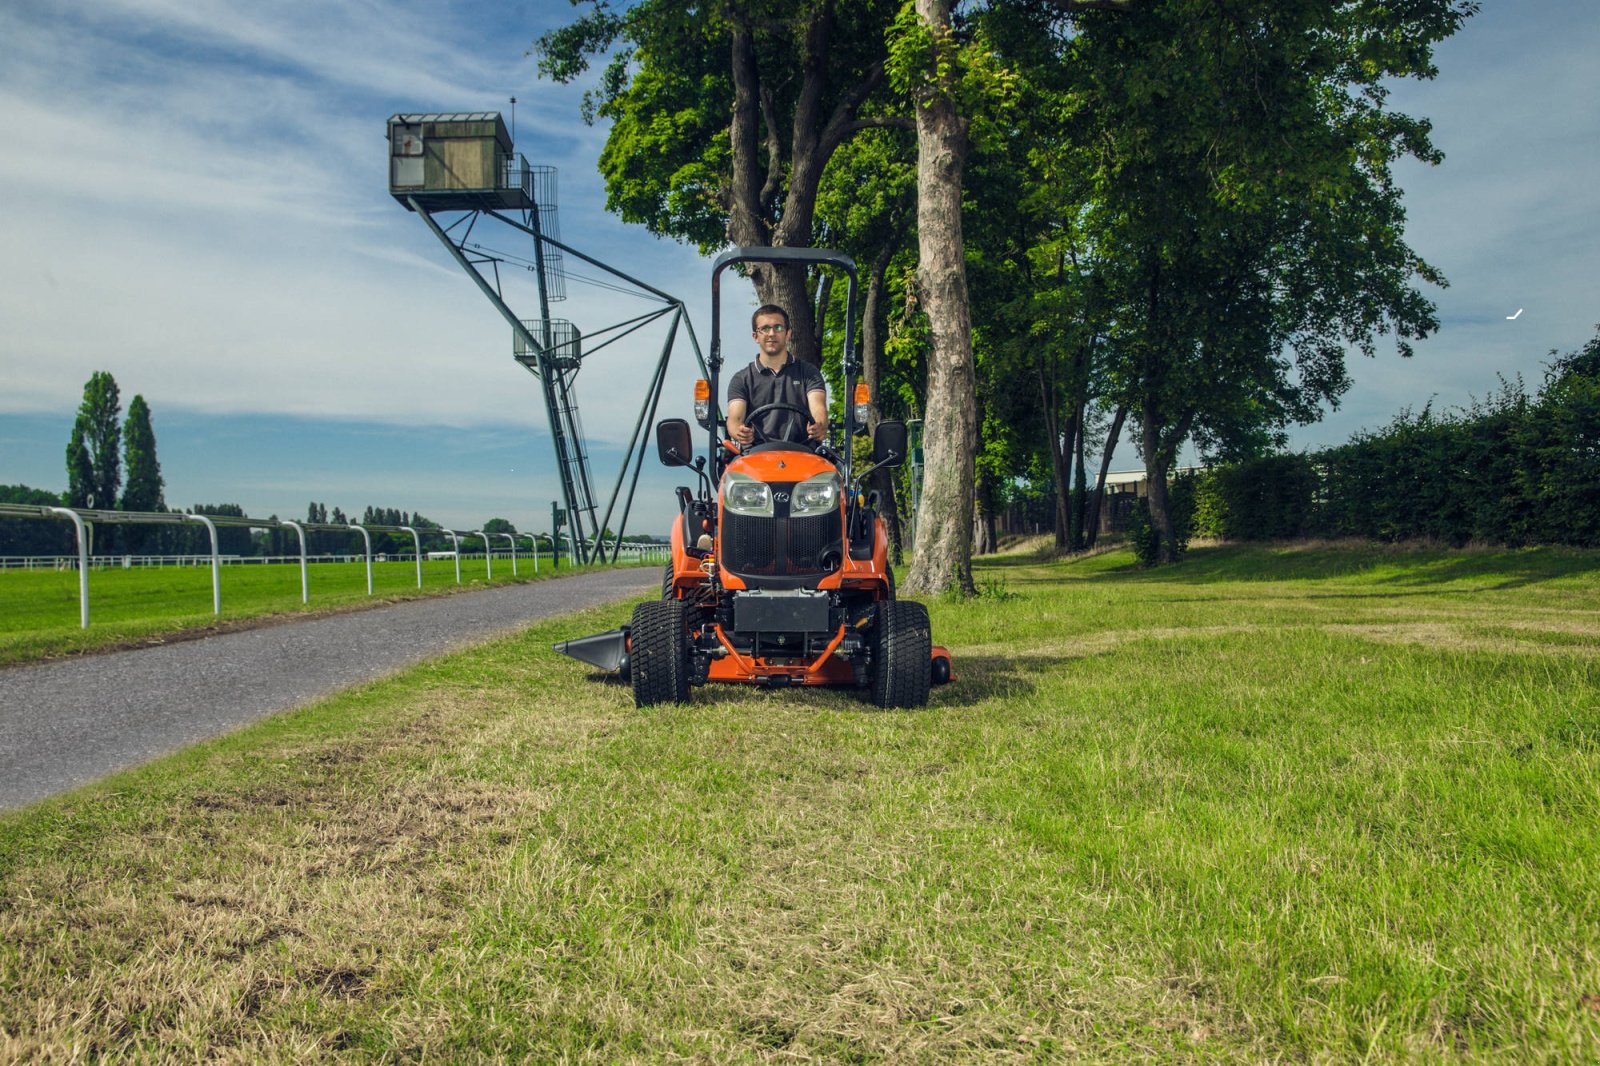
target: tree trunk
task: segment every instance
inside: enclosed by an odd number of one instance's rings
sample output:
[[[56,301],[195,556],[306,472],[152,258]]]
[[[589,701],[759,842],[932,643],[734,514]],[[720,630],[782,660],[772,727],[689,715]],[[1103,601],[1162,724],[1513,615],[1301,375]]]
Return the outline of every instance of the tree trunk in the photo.
[[[1085,523],[1086,527],[1085,549],[1092,548],[1097,540],[1100,524],[1100,514],[1105,491],[1105,484],[1111,462],[1127,412],[1127,406],[1119,406],[1116,411],[1104,447],[1096,486],[1089,500]]]
[[[846,112],[829,116],[825,130],[819,104],[827,84],[826,54],[832,23],[832,10],[825,5],[814,10],[807,27],[804,82],[793,119],[788,187],[779,224],[770,223],[784,170],[771,89],[762,85],[753,30],[738,19],[733,25],[731,64],[735,91],[730,128],[733,181],[730,191],[727,231],[730,242],[744,247],[810,246],[816,198],[822,172],[837,140],[826,136],[835,123],[854,117],[858,94],[850,93]],[[790,350],[799,358],[820,366],[821,357],[814,311],[807,291],[805,266],[754,265],[749,269],[760,303],[782,306],[790,315]],[[767,125],[765,168],[760,163],[762,122]]]
[[[1175,540],[1168,502],[1166,478],[1169,464],[1160,442],[1160,434],[1153,403],[1147,400],[1143,406],[1141,425],[1142,449],[1145,461],[1147,514],[1157,541],[1157,564],[1176,562]]]
[[[1074,504],[1072,511],[1071,543],[1074,551],[1086,549],[1084,523],[1087,500],[1085,461],[1085,450],[1087,402],[1079,404],[1074,420],[1076,427]]]
[[[991,478],[980,470],[975,477],[975,505],[973,517],[973,555],[993,554],[997,549],[996,525],[993,504],[994,487]]]
[[[1076,409],[1068,419],[1065,429],[1051,443],[1052,449],[1053,471],[1057,494],[1055,546],[1058,551],[1071,551],[1076,545],[1073,535],[1074,499],[1071,492],[1072,460],[1076,440],[1081,428]]]
[[[1148,513],[1152,528],[1157,535],[1157,565],[1177,562],[1179,554],[1175,524],[1170,510],[1170,497],[1167,480],[1179,446],[1187,433],[1192,416],[1186,414],[1166,436],[1161,435],[1153,402],[1147,400],[1144,405],[1144,415],[1140,423],[1146,467]]]
[[[1036,368],[1040,387],[1040,408],[1045,425],[1046,446],[1051,460],[1052,484],[1054,488],[1053,528],[1055,535],[1055,547],[1059,550],[1065,547],[1067,472],[1062,469],[1063,459],[1060,443],[1059,411],[1052,367],[1047,356],[1042,356]]]
[[[930,85],[917,94],[919,279],[932,338],[928,375],[924,441],[924,483],[918,519],[916,553],[905,587],[912,593],[936,593],[953,589],[969,595],[976,593],[971,572],[971,519],[974,503],[975,450],[977,441],[975,377],[961,219],[961,195],[964,164],[968,150],[967,121],[957,112],[950,84],[931,82],[938,72],[929,71]],[[943,40],[949,37],[951,0],[916,0],[918,19]],[[952,66],[943,77],[953,80],[956,74]]]

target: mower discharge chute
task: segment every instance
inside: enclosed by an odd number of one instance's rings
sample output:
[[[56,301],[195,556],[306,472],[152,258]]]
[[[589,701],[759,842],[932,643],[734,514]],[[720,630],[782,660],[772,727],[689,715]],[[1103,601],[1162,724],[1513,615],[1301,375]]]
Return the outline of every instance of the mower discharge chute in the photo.
[[[708,434],[708,453],[694,457],[691,426],[683,419],[666,419],[657,425],[657,450],[664,465],[693,469],[699,488],[678,487],[679,515],[671,531],[671,558],[663,576],[661,600],[638,605],[628,627],[556,644],[559,651],[630,679],[637,706],[688,701],[692,687],[711,681],[769,685],[852,685],[867,688],[878,707],[916,707],[926,703],[931,685],[952,680],[950,652],[933,644],[926,606],[896,598],[885,526],[875,497],[861,488],[865,477],[879,468],[899,466],[907,453],[905,423],[884,419],[874,434],[871,467],[853,473],[849,441],[864,428],[866,397],[855,394],[860,361],[852,343],[857,269],[848,256],[826,249],[738,248],[720,256],[713,265],[710,380],[697,383],[694,415]],[[716,402],[722,360],[720,336],[720,279],[724,268],[739,262],[832,265],[848,273],[844,359],[846,399],[842,447],[764,439],[758,419],[769,411],[809,412],[782,403],[748,411],[746,422],[756,428],[756,441],[742,449],[723,438],[724,422]]]

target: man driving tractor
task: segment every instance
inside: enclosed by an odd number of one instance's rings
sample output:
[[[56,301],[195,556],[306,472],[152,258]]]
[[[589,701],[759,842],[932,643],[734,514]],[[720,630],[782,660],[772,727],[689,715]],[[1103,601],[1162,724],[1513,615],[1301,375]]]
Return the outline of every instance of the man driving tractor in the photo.
[[[908,453],[905,422],[885,418],[873,429],[870,465],[859,469],[851,442],[865,427],[870,397],[853,342],[857,269],[850,257],[829,249],[762,247],[730,249],[711,268],[711,343],[706,378],[695,382],[693,416],[705,435],[706,452],[696,457],[691,424],[684,418],[665,418],[656,427],[657,452],[664,465],[685,470],[694,483],[676,487],[679,511],[668,532],[671,556],[663,570],[660,598],[636,604],[629,626],[558,643],[557,650],[628,678],[637,707],[688,703],[692,688],[715,682],[775,687],[837,685],[861,688],[878,707],[924,707],[931,687],[952,680],[950,652],[934,643],[926,606],[896,597],[886,524],[863,481],[873,470],[899,468]],[[723,360],[718,327],[722,271],[746,262],[839,268],[847,277],[841,368],[845,393],[840,452],[828,444],[827,390],[818,368],[789,352],[791,320],[783,308],[764,304],[751,318],[758,357],[730,380],[726,420],[714,407]]]
[[[778,305],[766,304],[752,314],[752,336],[758,347],[757,358],[731,377],[728,390],[727,423],[730,437],[745,448],[755,440],[755,428],[745,421],[749,411],[773,404],[785,404],[811,413],[809,422],[796,411],[773,410],[760,417],[763,439],[796,443],[826,441],[828,426],[826,386],[818,366],[798,359],[789,351],[790,323],[788,313]]]

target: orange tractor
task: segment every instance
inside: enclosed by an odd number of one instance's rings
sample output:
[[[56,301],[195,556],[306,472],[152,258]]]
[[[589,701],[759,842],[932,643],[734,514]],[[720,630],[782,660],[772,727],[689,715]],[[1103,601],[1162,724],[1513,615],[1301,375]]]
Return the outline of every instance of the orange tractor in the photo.
[[[867,396],[855,387],[860,364],[852,342],[857,270],[850,258],[836,251],[780,248],[734,248],[713,264],[710,378],[696,383],[695,416],[709,436],[707,455],[694,457],[691,426],[681,418],[657,424],[657,450],[664,465],[693,469],[700,486],[677,488],[680,514],[671,531],[671,560],[664,571],[661,600],[640,604],[624,628],[556,644],[557,650],[628,678],[638,706],[688,701],[692,687],[714,681],[782,687],[798,685],[850,685],[864,688],[879,707],[916,707],[926,704],[931,686],[953,680],[949,651],[933,644],[926,606],[896,598],[885,527],[875,495],[863,490],[864,479],[876,469],[901,465],[907,452],[904,422],[881,420],[874,435],[871,466],[854,472],[848,442],[865,428]],[[827,264],[848,273],[844,359],[846,398],[842,447],[765,439],[761,416],[774,411],[808,412],[786,404],[769,404],[747,412],[757,440],[744,448],[723,437],[725,423],[715,403],[722,361],[719,327],[721,273],[737,262]]]

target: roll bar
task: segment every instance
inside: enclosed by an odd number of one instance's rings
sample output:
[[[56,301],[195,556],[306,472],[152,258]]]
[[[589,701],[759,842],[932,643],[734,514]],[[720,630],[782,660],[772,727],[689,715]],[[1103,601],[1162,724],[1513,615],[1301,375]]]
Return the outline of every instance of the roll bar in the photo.
[[[854,404],[853,399],[855,380],[860,371],[859,357],[854,344],[855,305],[857,285],[857,268],[852,258],[837,250],[818,248],[744,246],[733,248],[719,255],[714,261],[711,280],[712,307],[710,353],[708,364],[713,415],[709,433],[708,461],[714,465],[717,459],[719,422],[716,412],[720,411],[720,371],[723,364],[720,331],[720,282],[722,273],[728,266],[748,262],[782,265],[828,265],[844,270],[848,277],[843,358],[845,385],[843,404],[845,424],[845,442],[842,450],[843,480],[846,485],[851,484],[852,442],[855,432]]]

